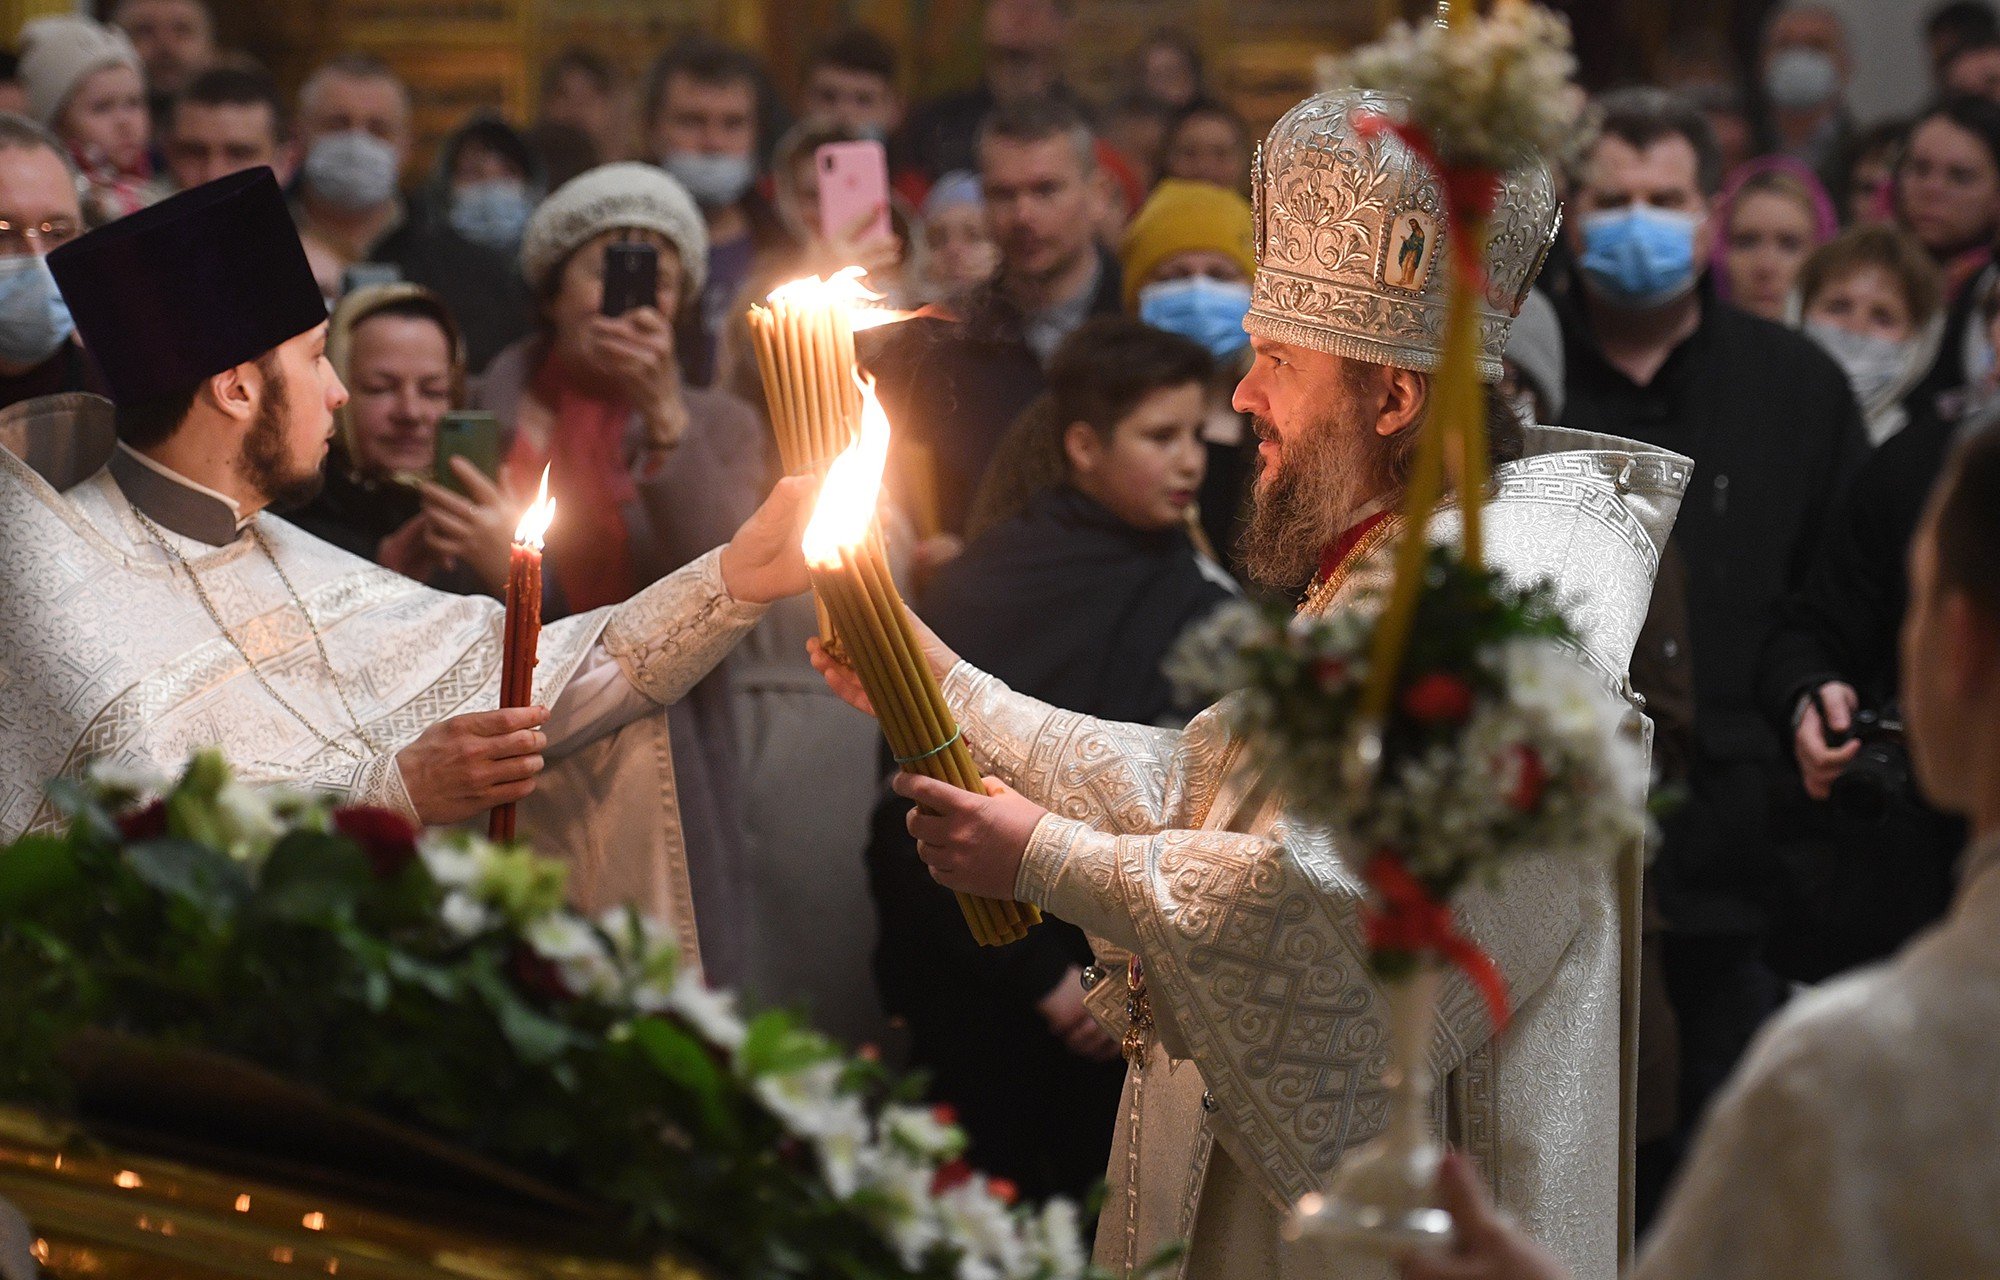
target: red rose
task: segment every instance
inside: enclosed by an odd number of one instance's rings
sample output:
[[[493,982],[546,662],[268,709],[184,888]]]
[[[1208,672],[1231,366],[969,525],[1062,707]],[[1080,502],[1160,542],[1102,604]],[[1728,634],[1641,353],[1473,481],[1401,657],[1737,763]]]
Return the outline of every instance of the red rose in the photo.
[[[1011,1206],[1018,1202],[1020,1195],[1019,1189],[1014,1182],[1001,1178],[990,1178],[987,1182],[987,1191],[1005,1205]]]
[[[971,1166],[963,1159],[954,1159],[939,1166],[934,1175],[930,1189],[933,1196],[940,1196],[959,1186],[968,1183],[974,1175]]]
[[[331,816],[335,832],[359,845],[376,877],[387,879],[397,874],[418,858],[417,841],[420,829],[402,814],[377,807],[352,806],[333,809]]]
[[[142,808],[126,813],[116,819],[116,826],[125,840],[132,843],[159,838],[167,834],[167,807],[164,800],[156,799]]]
[[[549,1001],[566,1002],[575,999],[575,993],[569,989],[556,965],[524,943],[516,943],[509,957],[507,970],[518,988],[527,993]]]
[[[1462,678],[1446,672],[1434,671],[1418,678],[1407,687],[1402,696],[1401,707],[1408,716],[1423,724],[1461,723],[1470,716],[1474,700],[1473,690]]]
[[[1347,680],[1348,665],[1344,660],[1335,658],[1320,658],[1311,663],[1310,673],[1315,682],[1322,691],[1330,692]]]
[[[1516,744],[1510,751],[1515,769],[1515,783],[1506,800],[1511,807],[1522,814],[1532,813],[1538,808],[1545,794],[1550,778],[1550,774],[1540,754],[1532,747],[1525,744]]]
[[[935,1122],[943,1126],[954,1127],[959,1124],[959,1117],[955,1107],[948,1103],[937,1103],[931,1109],[931,1115]]]

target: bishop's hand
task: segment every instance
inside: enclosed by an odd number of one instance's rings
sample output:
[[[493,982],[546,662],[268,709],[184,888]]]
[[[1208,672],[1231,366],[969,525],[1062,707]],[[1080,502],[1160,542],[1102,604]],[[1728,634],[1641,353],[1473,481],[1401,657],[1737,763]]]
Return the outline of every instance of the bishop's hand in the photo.
[[[909,832],[918,840],[918,852],[937,882],[953,890],[1001,900],[1013,899],[1020,866],[1037,824],[1048,812],[993,778],[984,779],[987,793],[981,796],[922,775],[900,774],[891,783],[896,793],[917,803],[907,820]]]
[[[1437,1183],[1438,1202],[1454,1218],[1454,1241],[1449,1249],[1412,1254],[1399,1261],[1402,1280],[1568,1280],[1568,1274],[1559,1262],[1497,1210],[1468,1160],[1459,1152],[1450,1152],[1440,1167]]]
[[[815,637],[807,641],[809,660],[836,695],[865,714],[875,716],[875,711],[859,676],[852,666],[837,658]],[[908,616],[921,649],[934,677],[941,683],[961,659],[912,611]]]

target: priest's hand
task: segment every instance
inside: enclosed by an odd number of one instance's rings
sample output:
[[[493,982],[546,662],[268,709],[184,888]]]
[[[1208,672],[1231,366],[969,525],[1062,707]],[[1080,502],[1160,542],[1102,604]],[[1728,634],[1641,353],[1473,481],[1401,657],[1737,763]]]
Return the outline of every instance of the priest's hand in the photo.
[[[1001,900],[1013,899],[1020,865],[1037,824],[1048,812],[993,778],[984,779],[987,793],[981,796],[921,775],[900,774],[893,779],[893,790],[919,806],[908,815],[907,827],[918,843],[918,853],[937,882],[953,890]]]
[[[814,637],[807,641],[809,660],[836,695],[866,714],[874,716],[875,711],[858,674],[853,667],[828,653],[818,638]],[[909,619],[933,675],[941,682],[961,660],[912,610]]]
[[[1828,733],[1845,734],[1851,727],[1854,714],[1859,705],[1859,697],[1854,688],[1842,682],[1832,681],[1819,686],[1815,693],[1806,695],[1794,734],[1794,749],[1805,791],[1816,800],[1828,800],[1832,783],[1860,750],[1860,740],[1851,738],[1838,748],[1828,745]],[[1822,704],[1826,713],[1823,720],[1820,711]]]
[[[525,707],[461,715],[434,724],[395,756],[402,778],[420,820],[428,826],[461,822],[496,806],[523,799],[533,791],[536,777],[542,770],[547,739],[541,728],[550,714],[545,707]]]
[[[732,599],[747,604],[766,604],[810,589],[801,545],[804,529],[811,515],[816,482],[812,477],[796,476],[781,478],[769,496],[722,549],[720,566],[724,587]]]
[[[1467,1159],[1456,1151],[1448,1153],[1440,1168],[1437,1185],[1439,1204],[1453,1216],[1456,1234],[1450,1250],[1436,1250],[1410,1255],[1399,1261],[1399,1271],[1404,1280],[1568,1280],[1561,1263],[1498,1212]]]

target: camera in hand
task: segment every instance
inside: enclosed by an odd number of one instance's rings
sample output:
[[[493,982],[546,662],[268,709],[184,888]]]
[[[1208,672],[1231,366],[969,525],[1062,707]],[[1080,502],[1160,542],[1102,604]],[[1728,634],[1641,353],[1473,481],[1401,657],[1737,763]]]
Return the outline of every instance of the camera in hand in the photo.
[[[1846,733],[1827,731],[1828,746],[1839,747],[1850,741],[1860,741],[1860,749],[1831,786],[1831,800],[1855,818],[1870,822],[1883,820],[1893,804],[1913,798],[1912,776],[1902,720],[1893,702],[1881,709],[1863,708],[1856,712]]]

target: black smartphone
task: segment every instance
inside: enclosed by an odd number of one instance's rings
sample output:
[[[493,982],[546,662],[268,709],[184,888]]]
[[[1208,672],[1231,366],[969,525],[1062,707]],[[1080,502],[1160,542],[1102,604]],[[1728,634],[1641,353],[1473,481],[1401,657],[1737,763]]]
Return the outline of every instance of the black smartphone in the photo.
[[[466,497],[465,488],[449,463],[453,457],[463,457],[490,480],[497,481],[499,466],[499,424],[494,414],[486,411],[462,410],[448,412],[440,419],[437,432],[436,479],[442,485]]]
[[[634,240],[613,242],[605,247],[601,311],[606,317],[616,317],[641,306],[656,306],[658,286],[658,250],[652,242]]]

